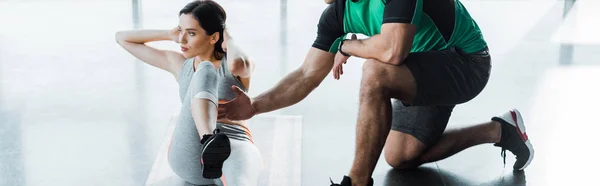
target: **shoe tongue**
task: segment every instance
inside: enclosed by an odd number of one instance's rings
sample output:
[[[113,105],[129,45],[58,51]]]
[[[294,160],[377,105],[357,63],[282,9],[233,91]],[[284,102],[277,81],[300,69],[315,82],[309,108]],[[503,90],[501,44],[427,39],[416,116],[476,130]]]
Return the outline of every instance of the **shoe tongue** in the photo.
[[[203,137],[200,142],[202,144],[203,144],[213,135],[211,134],[207,134],[203,135]]]
[[[505,146],[510,137],[509,132],[510,132],[510,128],[508,128],[510,124],[502,123],[501,121],[501,137],[500,141],[494,144],[495,146],[499,146],[500,147]]]
[[[340,182],[340,186],[352,186],[352,182],[350,177],[346,176],[345,175],[341,183]],[[374,182],[372,178],[370,178],[369,181],[368,186],[373,186],[374,184]]]
[[[341,183],[339,184],[342,186],[352,186],[352,183],[350,177],[346,176],[345,175]]]

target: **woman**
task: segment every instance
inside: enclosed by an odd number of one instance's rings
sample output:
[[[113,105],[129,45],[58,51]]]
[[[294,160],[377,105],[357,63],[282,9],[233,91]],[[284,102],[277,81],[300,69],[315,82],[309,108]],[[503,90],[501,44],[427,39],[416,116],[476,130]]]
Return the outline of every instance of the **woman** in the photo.
[[[179,12],[179,26],[171,30],[134,30],[117,32],[116,37],[119,44],[130,53],[145,63],[167,71],[174,75],[179,84],[182,104],[178,122],[175,128],[169,149],[168,158],[169,163],[176,174],[188,182],[199,185],[215,184],[224,185],[223,181],[229,185],[256,185],[262,161],[258,149],[254,145],[249,131],[245,126],[245,121],[217,120],[217,106],[219,100],[231,100],[236,96],[231,88],[233,84],[247,91],[254,66],[233,44],[225,29],[226,13],[220,5],[210,0],[199,0],[188,4]],[[172,51],[161,50],[147,46],[145,43],[160,40],[172,40],[181,44],[181,53]]]

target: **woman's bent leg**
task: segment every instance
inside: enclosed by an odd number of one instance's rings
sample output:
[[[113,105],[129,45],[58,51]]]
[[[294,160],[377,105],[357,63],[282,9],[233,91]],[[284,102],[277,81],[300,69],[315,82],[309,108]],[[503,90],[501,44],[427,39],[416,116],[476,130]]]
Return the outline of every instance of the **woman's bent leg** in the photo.
[[[260,153],[258,149],[252,142],[245,140],[230,139],[232,151],[230,157],[224,162],[223,171],[226,186],[258,186],[258,179],[263,166],[262,162],[262,158]]]

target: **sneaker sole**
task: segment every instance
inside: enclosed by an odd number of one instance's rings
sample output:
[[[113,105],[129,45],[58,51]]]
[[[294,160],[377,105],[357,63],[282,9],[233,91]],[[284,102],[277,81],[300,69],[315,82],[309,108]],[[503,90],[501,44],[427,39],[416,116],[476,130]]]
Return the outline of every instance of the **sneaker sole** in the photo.
[[[218,135],[212,140],[207,142],[207,146],[202,153],[202,157],[201,162],[203,166],[203,177],[207,179],[216,179],[222,177],[222,169],[224,161],[230,156],[231,151],[230,147],[230,143],[228,137],[224,135]]]
[[[517,129],[521,134],[522,135],[526,134],[526,130],[522,117],[520,113],[517,109],[514,109],[510,111],[510,112],[512,116],[511,119],[516,119],[516,125],[512,122],[506,122],[516,127]],[[526,163],[520,168],[517,170],[522,170],[526,168],[531,162],[534,156],[534,149],[528,137],[525,143],[530,152],[530,155]]]

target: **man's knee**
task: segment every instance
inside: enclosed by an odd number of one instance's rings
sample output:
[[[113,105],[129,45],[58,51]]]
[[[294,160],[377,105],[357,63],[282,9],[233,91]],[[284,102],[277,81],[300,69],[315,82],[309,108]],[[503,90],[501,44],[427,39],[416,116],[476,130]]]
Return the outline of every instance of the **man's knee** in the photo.
[[[408,150],[406,151],[386,151],[384,155],[385,157],[386,162],[392,167],[396,169],[410,169],[418,167],[421,163],[419,162],[419,158],[421,155],[421,153],[414,150]]]
[[[396,98],[409,103],[413,100],[416,94],[416,82],[407,66],[403,65],[394,65],[386,64],[377,60],[369,59],[363,64],[361,86],[361,96],[385,95],[383,97]]]
[[[386,162],[391,166],[395,168],[402,169],[406,169],[418,167],[421,163],[420,158],[427,148],[426,145],[413,136],[408,134],[392,130],[388,136],[384,149],[384,154]]]
[[[369,59],[363,64],[361,85],[360,87],[363,94],[377,93],[378,94],[385,92],[385,84],[384,80],[385,72],[382,68],[380,62],[375,60]]]
[[[363,65],[362,70],[362,80],[365,81],[369,82],[370,85],[376,85],[381,83],[382,79],[381,77],[383,77],[385,72],[383,71],[381,62],[371,59],[367,59]]]

